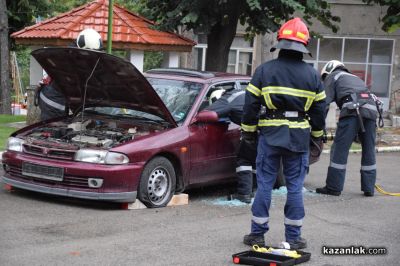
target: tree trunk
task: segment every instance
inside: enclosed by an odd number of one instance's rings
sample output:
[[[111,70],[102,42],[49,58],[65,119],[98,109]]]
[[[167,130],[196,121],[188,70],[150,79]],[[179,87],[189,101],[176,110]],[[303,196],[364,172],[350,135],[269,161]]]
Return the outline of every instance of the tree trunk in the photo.
[[[1,97],[1,101],[0,112],[4,114],[11,114],[10,89],[10,81],[9,58],[9,52],[8,29],[8,20],[7,13],[6,0],[0,0],[0,81]]]
[[[226,20],[215,25],[211,30],[207,36],[207,42],[206,63],[205,65],[206,71],[213,71],[224,72],[227,70],[229,51],[232,43],[235,36],[240,13],[239,10],[240,10],[241,0],[237,1],[232,1],[227,8],[226,12],[222,15]]]

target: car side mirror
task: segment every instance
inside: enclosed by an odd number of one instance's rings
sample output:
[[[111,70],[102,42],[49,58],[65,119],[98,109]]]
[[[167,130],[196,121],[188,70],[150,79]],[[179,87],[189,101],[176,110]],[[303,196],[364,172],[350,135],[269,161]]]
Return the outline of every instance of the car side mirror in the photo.
[[[191,124],[200,122],[205,123],[213,123],[218,122],[218,116],[216,112],[212,111],[209,111],[205,110],[207,111],[202,111],[198,113],[197,114],[193,119]]]

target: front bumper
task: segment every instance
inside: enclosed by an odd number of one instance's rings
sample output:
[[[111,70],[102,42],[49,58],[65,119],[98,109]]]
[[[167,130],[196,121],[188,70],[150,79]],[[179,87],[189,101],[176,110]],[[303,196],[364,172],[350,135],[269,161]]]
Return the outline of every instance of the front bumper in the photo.
[[[86,163],[45,158],[14,152],[4,152],[2,163],[6,173],[0,178],[3,183],[18,188],[47,194],[94,200],[116,202],[126,202],[130,203],[136,200],[138,187],[141,173],[143,169],[144,163],[139,163],[123,165],[101,165]],[[22,173],[22,165],[24,162],[45,166],[63,168],[64,172],[62,180],[50,180],[40,176],[27,176]],[[103,180],[101,187],[95,188],[89,186],[88,180],[94,178]]]
[[[103,193],[74,190],[60,188],[56,188],[39,185],[18,181],[13,179],[2,176],[2,182],[17,188],[48,194],[62,196],[85,199],[106,201],[115,202],[128,202],[130,203],[135,201],[137,196],[137,191],[128,192],[112,193]]]

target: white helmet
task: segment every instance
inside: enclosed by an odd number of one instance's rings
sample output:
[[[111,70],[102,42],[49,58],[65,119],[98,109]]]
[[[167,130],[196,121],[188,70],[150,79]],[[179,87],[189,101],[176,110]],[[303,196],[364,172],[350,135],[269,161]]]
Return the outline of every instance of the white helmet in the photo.
[[[76,43],[79,48],[90,49],[98,50],[102,48],[102,42],[100,34],[95,30],[91,28],[87,28],[87,29],[82,30],[79,34],[76,40]]]
[[[328,62],[327,62],[323,68],[322,67],[321,73],[321,77],[324,79],[326,76],[327,75],[331,74],[336,68],[340,66],[344,67],[345,65],[341,62],[337,60],[332,60]]]
[[[209,103],[210,105],[217,100],[225,93],[225,89],[219,89],[214,91],[213,91],[210,96],[209,99]]]

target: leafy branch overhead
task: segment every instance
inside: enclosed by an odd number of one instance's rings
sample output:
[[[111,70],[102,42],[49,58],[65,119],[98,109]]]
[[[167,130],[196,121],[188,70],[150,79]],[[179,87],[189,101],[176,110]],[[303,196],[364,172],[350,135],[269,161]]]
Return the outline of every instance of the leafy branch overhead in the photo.
[[[277,31],[282,22],[291,18],[295,12],[303,13],[302,17],[310,26],[312,23],[312,18],[316,18],[324,25],[332,29],[333,32],[337,32],[338,26],[334,23],[340,21],[340,18],[331,14],[327,1],[319,0],[305,0],[301,1],[289,0],[279,0],[275,1],[263,0],[142,0],[144,7],[142,11],[143,15],[157,22],[160,28],[166,30],[177,30],[179,26],[184,26],[190,30],[190,29],[207,34],[218,24],[224,25],[228,23],[236,23],[230,19],[237,17],[242,25],[247,25],[246,31],[251,37],[255,34]]]
[[[363,0],[364,3],[370,4],[374,3],[384,7],[387,7],[386,14],[382,17],[381,21],[383,22],[382,29],[385,31],[390,33],[395,31],[400,28],[400,1],[398,0]]]

